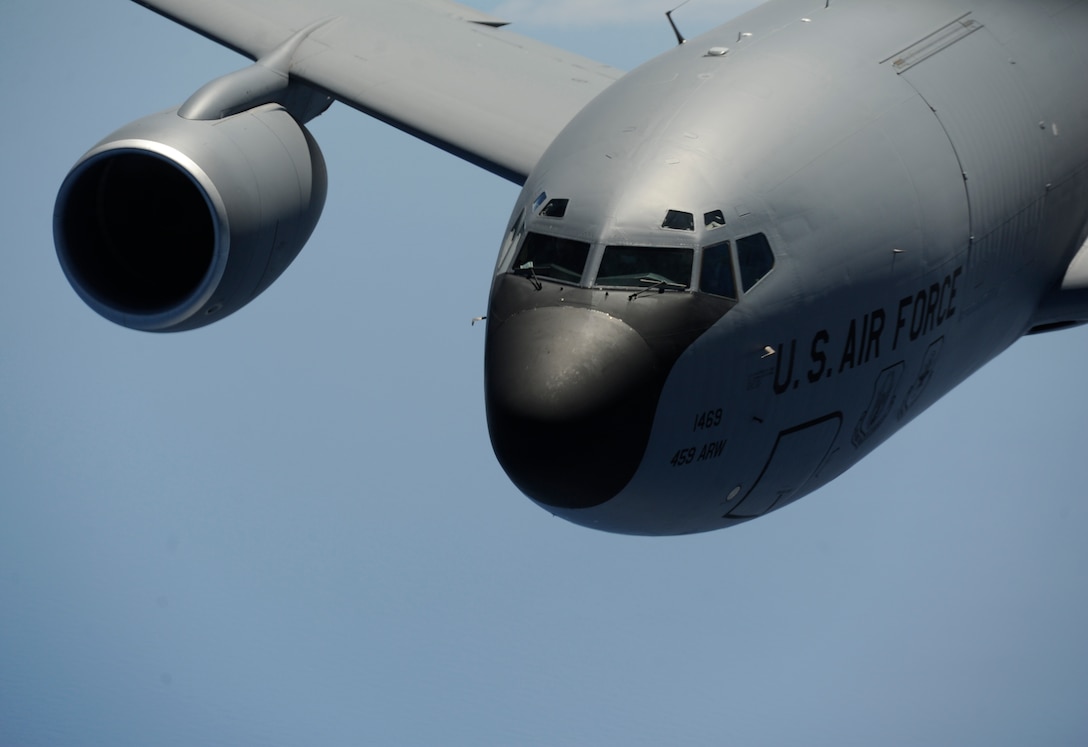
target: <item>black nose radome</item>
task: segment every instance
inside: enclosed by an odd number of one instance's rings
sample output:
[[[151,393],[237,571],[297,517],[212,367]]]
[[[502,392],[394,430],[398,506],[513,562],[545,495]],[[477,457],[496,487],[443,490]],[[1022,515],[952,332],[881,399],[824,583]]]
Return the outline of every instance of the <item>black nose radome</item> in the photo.
[[[493,447],[500,463],[516,485],[537,502],[557,508],[586,508],[606,502],[628,483],[643,456],[664,378],[658,360],[640,334],[622,321],[602,312],[580,307],[551,306],[520,311],[489,331],[485,360],[485,387],[488,423]]]

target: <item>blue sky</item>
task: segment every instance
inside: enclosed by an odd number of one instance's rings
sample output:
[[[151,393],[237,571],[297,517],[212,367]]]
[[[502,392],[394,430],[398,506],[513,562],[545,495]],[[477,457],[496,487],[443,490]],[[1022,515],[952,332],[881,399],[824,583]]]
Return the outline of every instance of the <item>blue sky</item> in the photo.
[[[585,744],[1070,745],[1088,737],[1088,564],[1086,330],[1024,339],[830,486],[779,512],[737,528],[695,537],[654,539],[604,535],[554,519],[516,492],[498,467],[488,443],[482,397],[483,329],[468,322],[486,310],[489,275],[516,188],[338,105],[311,125],[330,165],[330,193],[323,220],[300,258],[267,293],[230,319],[196,332],[161,337],[118,328],[92,314],[67,286],[52,249],[51,214],[56,188],[80,153],[122,123],[178,103],[207,80],[241,66],[242,60],[128,2],[5,4],[0,88],[5,94],[2,221],[8,233],[0,294],[0,743],[15,745]],[[563,3],[545,20],[536,4],[510,2],[502,10],[525,19],[518,30],[627,68],[673,43],[664,20],[614,3]],[[691,5],[689,36],[741,3]]]

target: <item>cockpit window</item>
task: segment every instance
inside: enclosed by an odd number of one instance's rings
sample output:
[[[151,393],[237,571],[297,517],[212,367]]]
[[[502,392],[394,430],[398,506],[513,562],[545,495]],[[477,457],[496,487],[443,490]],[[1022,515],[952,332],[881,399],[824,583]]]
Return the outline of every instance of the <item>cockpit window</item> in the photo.
[[[590,244],[583,242],[536,233],[528,233],[511,269],[516,272],[531,270],[536,277],[552,279],[572,284],[579,283],[589,254]]]
[[[703,249],[699,288],[703,292],[735,300],[737,296],[736,284],[729,241],[709,246]]]
[[[569,203],[569,199],[560,199],[556,198],[549,201],[540,212],[540,215],[546,217],[560,218],[564,217]]]
[[[673,210],[668,210],[665,218],[662,223],[662,228],[687,231],[694,231],[694,215],[688,212]]]
[[[726,224],[723,212],[720,210],[714,210],[710,212],[704,213],[704,226],[709,230],[713,230],[725,226]]]
[[[769,273],[774,266],[774,254],[765,235],[760,233],[737,240],[737,247],[738,261],[743,291],[747,292],[761,279]]]
[[[693,261],[693,250],[688,248],[635,247],[625,246],[607,246],[603,254],[595,283],[600,286],[609,286],[645,288],[647,284],[662,283],[686,288],[690,286]]]

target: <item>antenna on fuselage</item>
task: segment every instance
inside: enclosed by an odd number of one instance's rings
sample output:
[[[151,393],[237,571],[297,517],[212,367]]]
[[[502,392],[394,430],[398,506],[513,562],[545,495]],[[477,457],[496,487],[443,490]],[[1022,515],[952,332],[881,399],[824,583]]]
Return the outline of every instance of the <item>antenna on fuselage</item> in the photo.
[[[667,12],[665,14],[676,37],[678,45],[683,45],[687,41],[682,35],[672,17],[672,13],[673,13],[691,0],[685,0],[679,5]]]

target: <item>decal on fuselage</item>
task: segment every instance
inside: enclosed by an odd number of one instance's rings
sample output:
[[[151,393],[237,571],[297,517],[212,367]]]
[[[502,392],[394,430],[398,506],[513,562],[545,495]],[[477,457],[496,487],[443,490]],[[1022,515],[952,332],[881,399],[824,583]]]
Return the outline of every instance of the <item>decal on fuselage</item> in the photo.
[[[897,419],[902,420],[907,413],[914,405],[928,386],[932,379],[934,371],[944,343],[944,337],[942,336],[930,344],[925,355],[916,379],[907,392],[904,402],[897,415]]]
[[[781,395],[805,385],[814,385],[871,363],[940,329],[956,315],[958,282],[963,272],[962,266],[958,266],[939,280],[903,297],[891,308],[880,307],[849,320],[840,334],[834,336],[828,328],[821,328],[811,336],[807,346],[808,362],[798,358],[798,349],[805,350],[797,338],[779,345],[775,359],[773,385],[775,394]]]
[[[859,447],[880,428],[894,408],[900,381],[904,373],[906,366],[905,362],[901,361],[881,372],[874,386],[873,394],[869,404],[856,426],[851,440],[855,447]]]

